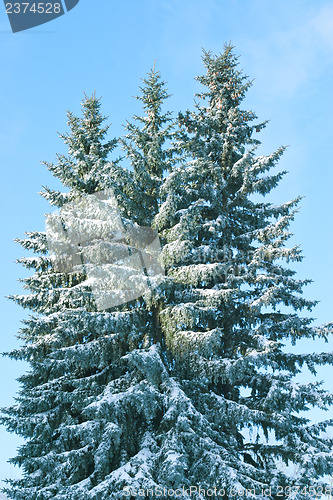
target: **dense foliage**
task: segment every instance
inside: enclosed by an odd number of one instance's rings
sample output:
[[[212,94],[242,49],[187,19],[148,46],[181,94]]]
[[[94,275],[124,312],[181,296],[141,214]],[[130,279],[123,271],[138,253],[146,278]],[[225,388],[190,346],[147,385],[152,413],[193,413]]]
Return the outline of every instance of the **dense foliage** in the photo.
[[[142,294],[128,300],[98,301],[89,266],[62,267],[52,258],[47,232],[30,233],[19,243],[34,254],[19,261],[36,272],[23,282],[30,294],[12,297],[16,302],[34,312],[21,329],[22,348],[9,354],[12,358],[28,360],[32,370],[20,378],[22,389],[15,405],[4,410],[3,420],[8,428],[27,439],[12,461],[24,469],[23,479],[10,481],[6,493],[13,499],[108,499],[145,497],[169,497],[168,492],[182,487],[183,498],[205,498],[205,490],[214,489],[213,498],[232,498],[234,491],[252,490],[258,498],[278,498],[293,486],[296,499],[312,498],[309,486],[320,487],[322,476],[333,472],[332,441],[325,433],[332,420],[314,425],[300,413],[312,407],[329,408],[333,399],[318,383],[297,383],[295,377],[305,365],[314,374],[316,365],[333,364],[333,353],[295,355],[285,349],[286,340],[325,337],[331,332],[332,326],[314,327],[312,318],[300,314],[303,309],[311,311],[316,303],[301,296],[307,281],[298,279],[287,263],[302,260],[299,247],[288,247],[289,232],[300,198],[277,206],[262,199],[276,187],[285,172],[272,172],[285,148],[266,156],[256,154],[260,143],[256,135],[267,123],[257,123],[255,113],[240,108],[251,82],[238,69],[238,62],[230,45],[219,56],[204,52],[205,75],[197,79],[203,86],[192,111],[181,112],[176,120],[161,110],[168,95],[158,72],[152,70],[144,81],[140,97],[145,112],[127,125],[124,139],[106,141],[107,130],[97,97],[84,98],[82,119],[68,113],[69,134],[61,136],[68,147],[68,157],[59,155],[57,165],[46,164],[67,189],[63,194],[46,187],[43,194],[59,210],[52,220],[54,227],[64,227],[66,207],[71,206],[64,233],[81,232],[95,237],[84,238],[74,256],[90,255],[90,263],[98,255],[118,257],[101,261],[108,295],[115,297],[125,282],[137,290],[139,279],[146,281]],[[142,276],[133,264],[137,238],[144,225],[156,229],[163,248],[160,257],[165,273],[148,259]],[[109,160],[118,143],[125,149],[126,158]],[[117,203],[106,210],[108,192]],[[113,275],[117,274],[120,285],[114,286]]]

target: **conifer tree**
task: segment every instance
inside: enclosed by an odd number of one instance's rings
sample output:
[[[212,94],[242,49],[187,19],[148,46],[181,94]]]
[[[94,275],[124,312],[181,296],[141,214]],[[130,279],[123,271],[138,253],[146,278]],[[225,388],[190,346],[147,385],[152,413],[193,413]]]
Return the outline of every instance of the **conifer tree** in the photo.
[[[206,88],[194,110],[179,115],[180,128],[176,142],[168,115],[161,112],[166,93],[159,74],[152,70],[145,81],[140,97],[146,114],[127,126],[127,136],[122,140],[131,168],[106,160],[117,142],[106,143],[99,101],[94,97],[83,102],[83,119],[69,115],[70,134],[63,137],[70,150],[68,158],[61,156],[49,168],[69,190],[65,194],[46,189],[44,194],[56,207],[64,207],[64,215],[50,220],[61,233],[94,226],[101,228],[95,240],[81,243],[88,254],[101,255],[116,248],[118,258],[127,247],[132,258],[140,226],[154,226],[160,233],[166,277],[157,289],[146,265],[148,287],[142,297],[116,304],[106,301],[103,308],[97,300],[89,264],[69,272],[54,265],[46,233],[30,233],[21,245],[37,254],[19,261],[36,272],[25,283],[31,294],[13,298],[35,312],[21,331],[23,347],[9,355],[30,361],[31,371],[21,378],[22,389],[16,405],[6,410],[5,424],[27,440],[13,461],[24,468],[23,480],[11,481],[6,493],[14,499],[70,499],[170,498],[168,491],[180,488],[184,498],[204,499],[208,496],[229,499],[241,488],[253,489],[258,498],[281,498],[280,487],[302,486],[293,498],[304,499],[314,496],[309,490],[321,476],[332,471],[331,441],[322,435],[330,422],[313,425],[298,413],[309,406],[330,407],[332,396],[320,388],[320,384],[298,384],[292,380],[304,364],[314,373],[316,364],[332,363],[332,354],[300,355],[285,352],[284,340],[327,336],[331,327],[314,328],[312,320],[299,315],[301,309],[311,309],[316,304],[300,296],[306,281],[298,280],[284,262],[302,260],[300,249],[286,247],[291,222],[300,199],[276,207],[253,196],[270,194],[284,173],[270,174],[284,148],[268,156],[255,156],[259,141],[254,137],[266,124],[255,124],[255,114],[239,109],[250,83],[237,68],[237,61],[229,45],[221,56],[203,55],[208,74],[198,79]],[[129,273],[126,257],[116,264],[124,277],[136,284],[140,277]],[[281,462],[299,464],[298,478],[291,477],[279,467]],[[106,209],[108,188],[113,191],[119,213]],[[170,140],[183,158],[175,168]],[[105,226],[114,237],[111,243],[102,238]],[[75,207],[66,220],[66,206]],[[104,268],[115,265],[103,260]],[[261,490],[272,486],[270,494]],[[106,190],[106,198],[97,194]]]
[[[172,367],[170,374],[177,380],[187,399],[187,405],[175,409],[172,426],[175,460],[169,483],[177,470],[182,470],[179,484],[199,484],[205,489],[215,486],[225,492],[224,498],[231,498],[235,491],[253,490],[260,499],[263,495],[262,489],[268,488],[266,495],[272,498],[287,497],[292,490],[295,499],[311,498],[310,486],[319,488],[322,475],[332,473],[332,439],[325,437],[324,431],[333,423],[332,419],[315,425],[299,413],[312,407],[328,409],[332,403],[332,395],[322,389],[320,382],[301,384],[293,380],[304,364],[315,375],[317,365],[332,364],[333,353],[299,355],[285,350],[285,342],[290,339],[294,345],[301,338],[326,338],[332,330],[332,325],[315,328],[312,319],[299,314],[303,310],[312,310],[316,303],[302,297],[302,289],[309,281],[297,279],[294,272],[286,263],[300,261],[302,257],[299,247],[288,247],[289,226],[296,212],[299,199],[276,206],[259,198],[270,193],[286,172],[271,173],[284,151],[282,147],[270,155],[255,155],[260,142],[255,136],[267,123],[257,123],[255,113],[241,109],[241,104],[251,83],[240,70],[231,46],[226,46],[225,51],[217,57],[205,51],[203,58],[207,73],[198,79],[205,89],[198,97],[194,110],[179,114],[180,138],[177,145],[183,156],[183,163],[164,181],[163,192],[168,196],[154,222],[167,242],[162,251],[167,275],[173,283],[173,288],[160,315],[161,326]],[[293,478],[281,465],[297,464],[298,472]]]
[[[173,156],[173,151],[169,144],[173,136],[173,125],[170,112],[162,113],[162,105],[169,96],[165,88],[165,83],[161,79],[161,75],[154,67],[143,81],[144,86],[140,87],[141,93],[136,99],[141,101],[145,116],[134,116],[132,123],[127,121],[126,130],[127,134],[122,140],[123,147],[130,164],[127,182],[124,189],[135,204],[135,208],[131,214],[132,218],[142,226],[150,226],[159,209],[161,203],[160,194],[160,187],[167,172],[171,170],[174,163]]]
[[[112,344],[112,333],[119,323],[124,323],[127,319],[121,314],[97,314],[91,290],[84,284],[86,277],[82,272],[60,272],[51,260],[46,232],[30,232],[26,238],[18,241],[24,248],[33,252],[35,256],[18,259],[20,263],[36,272],[33,276],[24,280],[24,287],[30,290],[30,294],[10,297],[20,305],[35,312],[24,324],[19,335],[23,343],[23,347],[8,354],[13,358],[28,360],[32,369],[20,378],[22,389],[15,405],[5,410],[7,416],[3,419],[8,428],[24,437],[26,441],[12,462],[23,467],[24,479],[9,481],[11,488],[5,491],[10,498],[56,498],[59,491],[66,491],[66,487],[93,473],[94,469],[92,452],[93,444],[90,434],[94,428],[97,433],[99,423],[92,422],[82,416],[82,410],[101,390],[105,374],[102,368],[103,358],[107,364],[109,356],[107,346]],[[63,193],[46,187],[42,194],[54,206],[61,207],[80,196],[89,195],[110,185],[110,172],[113,165],[108,162],[108,156],[115,148],[117,140],[105,141],[108,127],[103,127],[104,118],[100,112],[100,101],[94,97],[85,99],[82,106],[83,116],[79,118],[68,112],[69,133],[61,136],[68,148],[68,156],[59,155],[57,164],[46,164],[50,171],[61,180],[67,191]]]
[[[26,238],[18,241],[24,248],[34,252],[35,256],[19,259],[20,264],[36,271],[33,276],[23,281],[30,294],[10,297],[35,313],[25,323],[19,334],[24,346],[8,354],[13,358],[28,360],[32,369],[20,378],[22,389],[15,405],[4,410],[6,416],[2,419],[9,429],[24,437],[26,441],[12,461],[23,468],[23,479],[9,481],[9,486],[5,491],[10,498],[21,499],[76,499],[110,497],[108,481],[95,491],[109,473],[116,469],[136,452],[149,421],[155,417],[142,402],[143,389],[135,385],[138,369],[127,367],[126,353],[146,346],[152,338],[149,312],[142,306],[142,298],[125,303],[114,304],[101,308],[92,285],[90,264],[68,268],[68,256],[71,264],[89,253],[94,257],[107,249],[108,253],[116,247],[116,256],[121,259],[123,248],[131,250],[131,232],[139,226],[125,217],[133,211],[131,207],[145,192],[143,176],[137,199],[128,197],[121,182],[127,175],[127,170],[121,167],[118,160],[110,162],[109,155],[117,145],[118,140],[106,141],[107,127],[103,126],[104,118],[100,111],[100,101],[94,96],[85,98],[82,106],[83,118],[68,113],[69,133],[61,136],[68,148],[68,156],[58,155],[58,164],[46,164],[50,171],[61,181],[67,191],[59,192],[46,187],[42,194],[50,203],[64,211],[52,215],[49,219],[51,229],[60,240],[54,242],[67,251],[71,244],[66,237],[69,233],[78,240],[82,251],[65,255],[65,262],[52,258],[48,231],[28,233]],[[163,158],[158,159],[158,147],[155,143],[143,151],[148,164],[152,155],[151,172],[155,180],[164,173]],[[106,227],[112,233],[121,223],[129,235],[129,241],[123,242],[103,240],[101,236]],[[165,96],[154,74],[151,83],[151,95],[157,118],[160,105]],[[118,215],[112,206],[108,212],[108,191],[110,187],[118,201]],[[117,270],[127,271],[126,261],[121,261]],[[145,209],[152,213],[157,208],[153,202],[151,208],[146,204]],[[157,137],[162,119],[155,127]],[[152,404],[156,414],[159,405]],[[144,95],[149,99],[149,88]]]

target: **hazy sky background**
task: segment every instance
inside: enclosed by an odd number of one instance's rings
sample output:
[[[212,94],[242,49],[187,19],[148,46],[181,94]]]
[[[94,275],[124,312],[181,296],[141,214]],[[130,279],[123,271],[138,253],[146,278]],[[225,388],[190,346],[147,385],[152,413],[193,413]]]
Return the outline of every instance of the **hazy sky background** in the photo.
[[[305,258],[297,267],[299,277],[311,277],[315,282],[306,288],[306,297],[321,300],[314,312],[317,324],[333,321],[332,300],[333,273],[332,268],[333,241],[332,232],[332,146],[333,2],[317,0],[279,0],[184,0],[80,0],[79,5],[63,17],[37,28],[12,35],[3,2],[0,3],[0,141],[2,238],[1,255],[1,334],[0,351],[8,351],[18,346],[15,335],[26,313],[3,296],[21,292],[18,280],[28,273],[13,261],[23,255],[23,250],[12,240],[27,231],[44,230],[44,214],[50,210],[46,202],[37,194],[42,185],[59,186],[40,161],[54,161],[56,152],[66,152],[57,132],[67,131],[65,110],[69,109],[79,114],[83,93],[102,95],[102,108],[113,124],[109,134],[116,136],[122,133],[122,126],[139,108],[132,96],[137,94],[141,79],[156,61],[156,67],[167,82],[170,94],[169,108],[175,112],[193,107],[193,93],[199,88],[193,77],[202,73],[201,48],[219,53],[225,42],[232,42],[240,59],[240,66],[254,81],[243,106],[256,112],[260,120],[271,120],[266,129],[261,135],[262,145],[260,152],[268,154],[281,145],[290,145],[280,164],[280,168],[288,170],[288,174],[270,199],[277,203],[289,200],[300,194],[305,196],[301,204],[301,209],[292,227],[294,233],[293,242],[301,245]],[[1,407],[11,404],[18,387],[15,379],[27,369],[26,365],[0,357]],[[0,480],[20,473],[6,462],[22,441],[0,428]],[[295,348],[299,350],[333,350],[333,342],[326,344],[316,341],[314,347],[309,341]],[[331,367],[317,373],[328,388],[333,375]],[[311,413],[313,419],[319,419],[319,412]]]

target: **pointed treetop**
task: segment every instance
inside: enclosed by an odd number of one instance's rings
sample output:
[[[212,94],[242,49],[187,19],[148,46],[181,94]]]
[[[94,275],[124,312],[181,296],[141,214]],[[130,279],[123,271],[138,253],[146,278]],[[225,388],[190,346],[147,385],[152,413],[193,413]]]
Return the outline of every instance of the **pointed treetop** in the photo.
[[[226,105],[229,108],[239,104],[244,98],[247,90],[252,84],[247,75],[242,74],[242,71],[237,69],[239,57],[235,56],[233,52],[234,47],[230,44],[225,44],[225,51],[215,56],[209,51],[203,50],[203,55],[202,57],[204,65],[207,69],[206,75],[197,77],[198,81],[209,88],[211,90],[204,94],[199,94],[198,97],[206,97],[210,99],[222,98],[223,102],[221,101],[220,106]]]
[[[140,89],[141,93],[135,98],[142,102],[143,112],[141,116],[134,115],[132,121],[127,123],[125,128],[127,133],[121,141],[127,157],[130,161],[131,177],[124,189],[131,199],[131,193],[137,191],[134,202],[137,206],[136,213],[141,213],[137,221],[141,224],[150,224],[158,211],[159,191],[165,171],[170,171],[173,162],[171,149],[167,146],[173,135],[173,123],[170,112],[163,112],[162,108],[164,100],[170,96],[165,88],[165,83],[161,78],[160,72],[155,70],[155,61],[153,67],[143,80],[143,85]]]
[[[57,154],[57,164],[43,162],[55,177],[59,178],[64,185],[72,191],[77,193],[93,193],[101,189],[105,189],[107,185],[109,174],[109,164],[108,157],[110,153],[116,147],[117,139],[107,141],[106,136],[110,125],[102,126],[107,118],[101,114],[101,103],[95,92],[90,98],[84,93],[84,98],[81,104],[82,110],[82,116],[78,117],[69,111],[67,112],[68,124],[70,131],[64,134],[58,134],[62,139],[68,148],[68,156]],[[54,204],[62,203],[59,201],[59,193],[53,192],[47,188],[42,194]]]
[[[153,67],[147,75],[147,77],[142,79],[144,85],[140,87],[141,95],[135,98],[142,101],[144,110],[149,113],[159,114],[163,101],[170,96],[165,88],[165,82],[161,78],[160,72],[155,70],[156,59],[153,65]]]

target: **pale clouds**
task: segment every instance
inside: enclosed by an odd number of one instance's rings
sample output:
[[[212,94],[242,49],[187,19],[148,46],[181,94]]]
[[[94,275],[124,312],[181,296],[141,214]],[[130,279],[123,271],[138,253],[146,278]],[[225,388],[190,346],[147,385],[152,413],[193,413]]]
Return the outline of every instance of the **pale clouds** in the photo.
[[[287,28],[275,29],[262,37],[244,40],[244,52],[252,64],[251,73],[256,75],[256,80],[259,84],[263,84],[266,90],[266,98],[269,99],[275,95],[283,94],[285,98],[292,98],[308,83],[317,78],[325,71],[327,65],[331,66],[333,59],[333,5],[325,4],[317,9],[309,11],[308,17],[300,19],[299,24],[295,23]]]
[[[329,52],[332,59],[333,59],[333,4],[327,4],[321,8],[317,15],[313,18],[312,23],[314,33],[318,35],[318,42],[324,48],[326,52]]]

